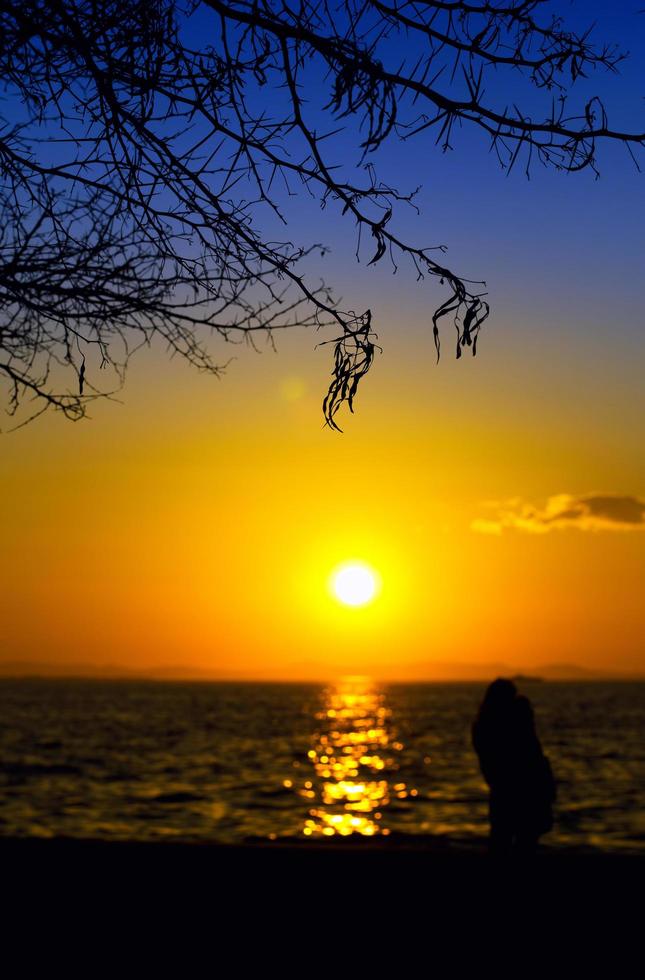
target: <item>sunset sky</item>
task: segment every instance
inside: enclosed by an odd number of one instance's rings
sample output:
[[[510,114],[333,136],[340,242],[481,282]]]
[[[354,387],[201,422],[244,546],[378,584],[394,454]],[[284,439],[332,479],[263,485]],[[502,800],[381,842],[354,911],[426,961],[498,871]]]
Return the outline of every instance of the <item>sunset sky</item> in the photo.
[[[138,352],[117,401],[95,403],[87,420],[74,425],[51,413],[15,433],[3,418],[0,454],[0,664],[115,665],[134,671],[162,668],[253,678],[323,678],[350,671],[410,680],[465,675],[493,663],[524,670],[556,662],[618,673],[645,673],[645,430],[643,292],[645,178],[618,147],[600,151],[601,176],[535,171],[504,176],[481,136],[464,132],[449,155],[439,153],[430,139],[411,148],[392,144],[378,164],[382,176],[406,187],[421,184],[421,216],[401,211],[398,226],[414,241],[444,243],[456,271],[488,283],[492,312],[480,336],[478,356],[455,361],[449,332],[436,366],[429,316],[442,298],[440,285],[416,281],[410,270],[356,265],[354,229],[335,212],[301,199],[291,207],[289,235],[296,240],[326,242],[332,252],[309,266],[311,275],[332,284],[348,309],[371,308],[382,351],[358,392],[355,415],[342,414],[342,435],[323,427],[321,405],[331,367],[331,348],[315,344],[334,335],[295,330],[276,337],[277,353],[262,339],[259,351],[214,341],[213,350],[228,369],[220,380],[193,372],[160,348]],[[616,122],[643,126],[644,17],[626,2],[609,19],[606,5],[588,4],[585,20],[602,11],[596,34],[622,42],[633,54],[619,78],[596,78]],[[328,578],[338,563],[361,559],[377,571],[382,587],[373,603],[345,608],[329,593]]]

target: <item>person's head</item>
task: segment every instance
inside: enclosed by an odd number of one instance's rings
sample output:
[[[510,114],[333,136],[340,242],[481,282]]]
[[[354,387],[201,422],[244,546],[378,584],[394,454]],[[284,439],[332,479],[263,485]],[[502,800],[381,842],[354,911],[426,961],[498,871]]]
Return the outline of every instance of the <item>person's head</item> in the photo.
[[[517,690],[514,683],[510,680],[505,678],[498,678],[488,686],[479,708],[477,717],[479,722],[490,724],[495,724],[510,715],[517,695]]]
[[[511,680],[504,678],[498,678],[489,685],[484,696],[482,707],[494,709],[500,708],[501,709],[511,705],[515,700],[517,696],[517,690],[515,685]]]

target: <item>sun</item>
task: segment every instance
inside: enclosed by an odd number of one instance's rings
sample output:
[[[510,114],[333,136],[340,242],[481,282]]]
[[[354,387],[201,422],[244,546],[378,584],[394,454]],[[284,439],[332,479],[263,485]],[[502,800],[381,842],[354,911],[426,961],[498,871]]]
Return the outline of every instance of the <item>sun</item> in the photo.
[[[362,561],[348,561],[337,567],[331,575],[330,583],[332,594],[342,603],[346,605],[356,607],[365,605],[373,600],[377,594],[379,582],[375,571]]]

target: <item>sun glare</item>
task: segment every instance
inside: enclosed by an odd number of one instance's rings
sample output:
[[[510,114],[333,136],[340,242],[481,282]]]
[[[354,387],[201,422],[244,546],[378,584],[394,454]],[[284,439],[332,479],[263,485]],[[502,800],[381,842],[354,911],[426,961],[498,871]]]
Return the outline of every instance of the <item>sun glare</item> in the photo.
[[[334,596],[341,602],[346,605],[355,607],[364,605],[373,600],[377,592],[378,582],[376,574],[369,566],[362,562],[347,562],[335,569],[331,577],[331,590]]]

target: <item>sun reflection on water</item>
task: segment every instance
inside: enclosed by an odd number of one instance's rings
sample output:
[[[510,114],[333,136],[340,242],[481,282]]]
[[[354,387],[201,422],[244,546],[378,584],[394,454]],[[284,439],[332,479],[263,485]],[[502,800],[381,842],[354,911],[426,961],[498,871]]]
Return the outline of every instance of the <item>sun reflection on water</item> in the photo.
[[[305,836],[324,836],[360,834],[366,836],[390,834],[387,824],[387,808],[393,796],[403,800],[408,794],[405,784],[391,779],[398,768],[397,758],[403,747],[397,740],[392,724],[391,711],[385,701],[385,697],[368,678],[354,677],[345,679],[324,692],[322,709],[316,714],[318,725],[308,756],[314,770],[311,780],[307,780],[299,793],[313,803],[303,829]]]

